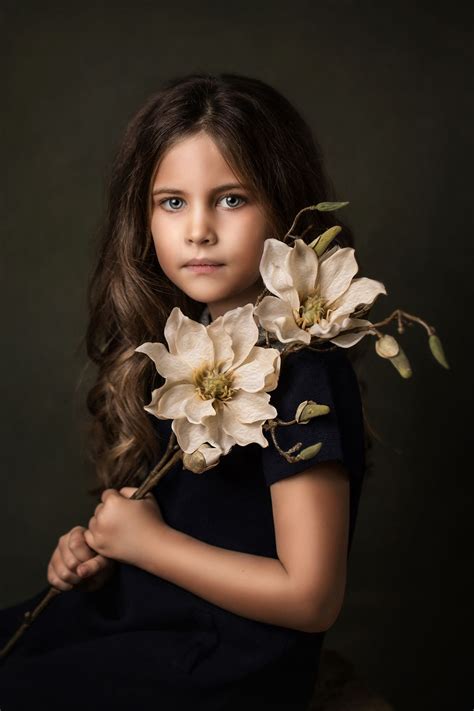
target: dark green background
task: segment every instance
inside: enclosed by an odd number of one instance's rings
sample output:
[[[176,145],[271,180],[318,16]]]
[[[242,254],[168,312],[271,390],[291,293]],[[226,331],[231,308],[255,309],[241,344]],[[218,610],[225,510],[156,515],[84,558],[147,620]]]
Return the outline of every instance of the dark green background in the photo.
[[[94,237],[103,208],[105,179],[115,147],[130,116],[166,77],[197,70],[230,71],[256,76],[274,85],[293,101],[316,131],[340,199],[351,201],[343,216],[353,227],[363,275],[383,281],[389,296],[380,296],[372,315],[378,320],[399,306],[436,326],[452,369],[444,371],[430,355],[424,330],[415,326],[400,339],[413,365],[413,379],[404,380],[370,348],[361,370],[369,388],[369,418],[385,442],[374,444],[375,469],[365,486],[351,558],[345,606],[326,643],[355,662],[358,672],[399,709],[469,709],[474,701],[467,674],[472,661],[472,641],[468,632],[472,592],[466,578],[472,559],[468,523],[472,515],[470,444],[472,394],[469,341],[471,327],[472,239],[471,63],[472,17],[459,4],[342,2],[240,3],[153,2],[76,4],[6,3],[1,11],[5,76],[2,82],[5,196],[2,233],[3,339],[2,351],[1,607],[31,596],[46,584],[46,567],[59,536],[76,524],[87,525],[94,506],[84,489],[92,482],[83,447],[84,396],[93,374],[87,371],[80,390],[75,390],[86,360],[82,340],[86,324],[85,288],[92,261]]]

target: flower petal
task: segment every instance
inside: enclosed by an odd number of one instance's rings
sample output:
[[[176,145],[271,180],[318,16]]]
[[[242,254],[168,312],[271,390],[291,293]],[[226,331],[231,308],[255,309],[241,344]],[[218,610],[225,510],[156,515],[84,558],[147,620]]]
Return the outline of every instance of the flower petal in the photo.
[[[231,400],[227,402],[227,406],[231,409],[233,416],[241,423],[248,424],[259,420],[264,421],[276,417],[278,413],[275,407],[269,403],[270,397],[266,392],[250,393],[240,389]]]
[[[174,307],[169,316],[164,329],[164,334],[169,346],[170,353],[178,356],[187,363],[192,368],[197,368],[205,362],[209,363],[213,363],[214,357],[214,349],[213,344],[207,333],[205,325],[191,319],[182,313],[179,307]]]
[[[355,310],[358,305],[363,304],[370,305],[379,294],[387,294],[384,284],[376,280],[364,277],[353,280],[348,289],[332,304],[334,310],[330,313],[333,320],[342,314],[350,314]]]
[[[214,350],[214,364],[220,363],[221,372],[228,370],[231,366],[234,360],[234,352],[232,346],[232,339],[225,329],[224,326],[223,316],[220,316],[210,323],[207,327],[207,333],[213,344]]]
[[[264,247],[259,269],[263,280],[268,290],[277,296],[290,302],[293,308],[298,308],[300,303],[297,291],[293,283],[293,279],[288,266],[288,261],[293,248],[279,240],[269,238],[264,241]]]
[[[192,397],[190,397],[183,402],[183,410],[185,415],[190,422],[194,424],[202,424],[205,417],[214,416],[216,415],[216,411],[214,407],[214,399],[203,399],[195,393]]]
[[[280,354],[278,349],[255,346],[249,354],[249,361],[235,369],[233,375],[233,387],[236,389],[242,389],[251,393],[256,393],[261,390],[265,390],[265,384],[268,374],[274,372],[275,366],[279,367],[278,361]]]
[[[344,293],[348,288],[358,269],[357,261],[354,255],[355,251],[353,248],[347,247],[338,250],[321,262],[318,283],[320,293],[324,298],[327,304],[331,305],[335,299]]]
[[[268,440],[263,436],[262,427],[264,420],[248,424],[240,422],[237,418],[235,409],[228,403],[223,403],[221,419],[221,424],[222,428],[228,435],[234,439],[235,443],[241,446],[245,446],[252,443],[257,443],[264,447],[268,446]]]
[[[190,383],[172,384],[162,393],[161,397],[157,403],[157,410],[159,414],[169,419],[179,418],[185,416],[185,404],[187,400],[195,398],[195,387]]]
[[[298,308],[299,304],[305,300],[309,293],[313,291],[315,286],[318,275],[318,258],[314,250],[310,247],[301,239],[296,239],[294,245],[289,254],[287,266],[290,272],[293,284],[298,293],[299,298],[299,302],[296,308]]]
[[[201,424],[193,424],[188,421],[186,417],[173,419],[171,427],[176,436],[179,445],[182,451],[190,454],[195,451],[198,447],[207,442],[212,445],[216,444],[210,436],[208,422]],[[208,418],[211,420],[215,418]]]
[[[232,341],[232,349],[234,354],[232,367],[235,368],[245,361],[259,337],[258,327],[254,315],[254,306],[251,302],[244,306],[235,308],[228,311],[223,315],[223,327],[225,331],[230,337]]]
[[[164,345],[159,342],[145,342],[135,349],[135,351],[147,354],[151,360],[155,363],[156,369],[165,379],[171,379],[175,381],[188,380],[191,378],[192,370],[187,362],[181,360],[178,356],[170,354]]]
[[[345,348],[350,347],[360,341],[365,336],[369,334],[375,335],[376,331],[373,329],[368,329],[363,331],[350,333],[342,333],[336,337],[330,339],[330,341],[341,347]],[[359,326],[369,326],[373,324],[365,319],[356,319],[348,319],[349,324],[344,323],[346,328],[353,328]]]
[[[235,439],[224,430],[222,426],[222,413],[225,408],[224,403],[217,401],[217,409],[218,415],[214,418],[209,418],[208,426],[209,430],[209,435],[206,441],[207,441],[214,446],[219,446],[222,450],[224,455],[227,454],[236,443]]]
[[[289,302],[272,296],[265,296],[255,309],[255,314],[263,328],[270,333],[275,334],[280,342],[287,343],[295,341],[299,341],[308,344],[311,337],[309,333],[297,325],[294,317],[292,308]]]
[[[341,248],[341,246],[337,244],[332,247],[328,249],[318,258],[319,260],[319,267],[323,261],[324,261]]]

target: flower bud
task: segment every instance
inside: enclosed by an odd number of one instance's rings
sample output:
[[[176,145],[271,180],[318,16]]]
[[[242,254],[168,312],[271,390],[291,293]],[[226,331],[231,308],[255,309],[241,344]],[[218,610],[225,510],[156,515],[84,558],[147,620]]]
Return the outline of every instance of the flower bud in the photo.
[[[432,353],[435,358],[441,365],[447,369],[450,369],[449,365],[447,362],[441,342],[438,336],[434,334],[429,336],[429,345]]]
[[[331,227],[324,232],[312,241],[308,246],[312,248],[319,257],[325,252],[330,243],[335,237],[342,229],[339,225],[336,225]]]
[[[305,424],[315,417],[322,415],[327,414],[330,410],[329,406],[323,404],[319,404],[311,400],[309,401],[305,400],[298,407],[295,414],[295,418],[297,422],[301,424]]]
[[[400,346],[398,354],[396,356],[389,359],[390,361],[398,371],[403,378],[409,378],[412,374],[412,370],[409,362],[404,352]]]
[[[190,454],[185,452],[182,459],[183,467],[188,470],[198,474],[202,473],[212,468],[218,464],[222,451],[218,448],[204,444]]]
[[[396,339],[392,335],[386,334],[379,338],[378,338],[375,344],[375,349],[378,355],[384,358],[392,358],[396,356],[400,351],[400,347]]]
[[[195,473],[203,473],[206,469],[206,460],[203,454],[199,450],[195,450],[192,454],[184,453],[182,461],[184,468]]]
[[[319,452],[322,446],[322,441],[312,445],[301,450],[295,457],[296,460],[299,461],[303,460],[304,461],[311,459]]]

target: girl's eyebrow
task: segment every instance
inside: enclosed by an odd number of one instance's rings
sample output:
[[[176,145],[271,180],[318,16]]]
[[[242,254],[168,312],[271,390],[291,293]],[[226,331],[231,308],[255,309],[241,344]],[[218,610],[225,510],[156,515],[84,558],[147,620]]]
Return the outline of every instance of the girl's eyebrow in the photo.
[[[152,195],[154,196],[163,193],[168,193],[179,194],[186,195],[185,191],[176,188],[168,187],[162,187],[160,188],[154,189]],[[239,183],[228,183],[216,187],[209,192],[214,193],[224,190],[235,189],[235,188],[246,189],[245,186]]]

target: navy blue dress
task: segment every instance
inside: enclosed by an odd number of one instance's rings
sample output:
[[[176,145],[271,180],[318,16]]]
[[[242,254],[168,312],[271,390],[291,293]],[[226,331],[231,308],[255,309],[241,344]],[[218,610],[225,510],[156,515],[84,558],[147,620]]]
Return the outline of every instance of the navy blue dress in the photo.
[[[98,709],[157,711],[237,711],[247,701],[258,701],[258,709],[306,711],[313,692],[324,633],[309,633],[253,620],[225,610],[172,583],[136,567],[117,563],[113,576],[96,592],[70,590],[53,599],[0,665],[0,708],[4,711]],[[310,399],[330,405],[330,413],[303,424],[277,428],[279,445],[286,450],[299,440],[306,446],[322,440],[322,450],[309,462],[288,463],[276,450],[267,432],[268,448],[253,444],[243,447],[236,445],[215,467],[200,475],[185,470],[179,462],[153,489],[166,523],[210,544],[232,550],[277,558],[270,492],[271,484],[302,471],[317,461],[341,460],[350,474],[350,551],[365,468],[362,410],[357,376],[344,348],[320,353],[306,348],[288,355],[282,362],[279,384],[270,397],[282,419],[291,420],[300,401]],[[28,600],[0,611],[0,643],[2,647],[21,621],[24,611],[33,609],[49,588],[49,584]],[[150,415],[164,446],[170,434],[171,420],[160,420]]]

